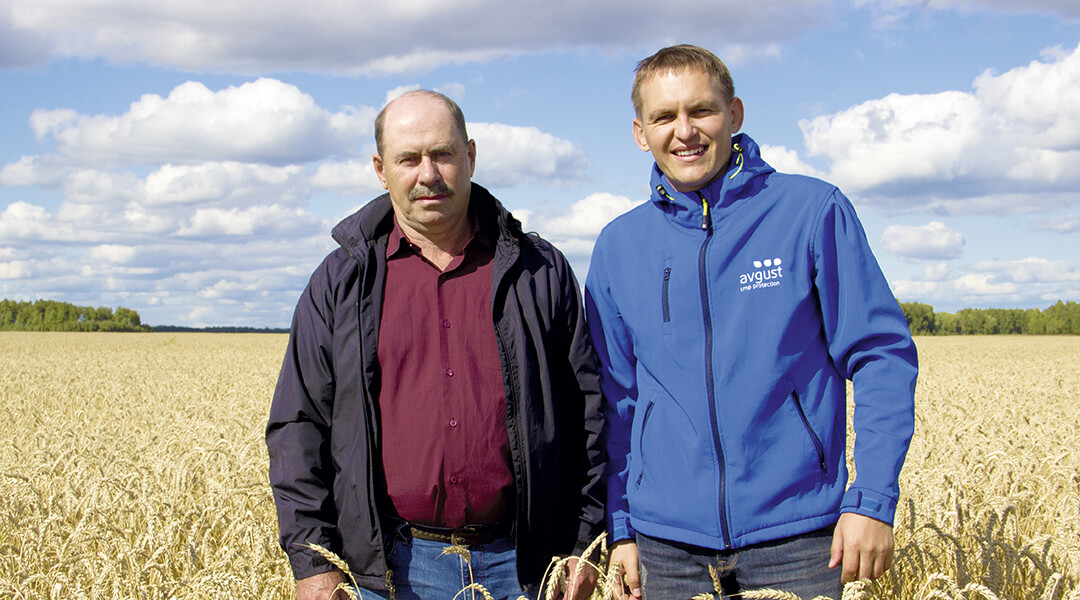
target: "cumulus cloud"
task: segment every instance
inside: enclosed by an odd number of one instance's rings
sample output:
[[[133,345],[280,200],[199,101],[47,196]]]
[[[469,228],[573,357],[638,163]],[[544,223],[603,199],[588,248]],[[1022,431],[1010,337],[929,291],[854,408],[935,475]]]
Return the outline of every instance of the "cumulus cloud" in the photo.
[[[608,193],[594,193],[574,203],[569,207],[563,209],[513,210],[514,215],[521,220],[525,229],[535,231],[553,243],[569,257],[576,268],[583,274],[597,237],[602,229],[612,220],[640,203],[625,197]]]
[[[1043,203],[1042,209],[1067,206],[1077,201],[1073,190],[1080,181],[1080,117],[1073,107],[1080,105],[1080,46],[1068,52],[1057,47],[1044,53],[1042,59],[999,75],[988,71],[977,77],[970,92],[950,91],[925,95],[892,95],[871,100],[838,113],[800,122],[809,154],[826,158],[831,164],[828,179],[867,202],[911,209],[936,210],[949,213],[975,211],[1009,213],[1032,210],[1031,201]]]
[[[364,5],[324,0],[276,3],[272,6],[252,0],[195,4],[178,0],[99,0],[90,4],[76,0],[6,0],[12,9],[0,21],[0,50],[8,45],[19,52],[0,52],[0,57],[17,64],[35,64],[47,56],[104,57],[122,63],[141,62],[190,70],[225,70],[237,72],[308,70],[354,74],[394,73],[431,69],[441,65],[483,62],[527,52],[580,47],[623,49],[628,39],[649,48],[676,40],[725,40],[733,50],[744,48],[757,55],[831,18],[833,3],[826,0],[776,0],[748,11],[737,0],[720,0],[704,4],[690,0],[673,0],[661,11],[649,0],[592,0],[553,10],[544,3],[511,3],[494,0],[472,0],[462,3],[414,2],[382,5],[375,11]]]
[[[823,172],[809,165],[801,160],[797,152],[782,146],[773,146],[762,144],[760,148],[762,158],[775,169],[779,172],[805,175],[813,177],[822,178],[826,176]]]
[[[467,123],[469,134],[477,143],[477,163],[475,180],[486,186],[495,187],[516,185],[525,182],[542,180],[558,183],[572,183],[582,180],[588,167],[588,162],[582,149],[572,142],[541,131],[537,128],[490,123]]]
[[[39,139],[49,138],[56,142],[58,154],[79,164],[112,166],[217,161],[255,162],[280,165],[309,161],[329,155],[348,155],[359,138],[371,135],[374,110],[348,108],[334,114],[316,105],[313,98],[292,85],[267,77],[214,92],[199,82],[191,81],[177,86],[166,98],[150,93],[133,102],[127,112],[118,116],[100,115],[88,116],[66,109],[34,111],[30,118],[31,126]]]
[[[911,260],[941,260],[958,258],[961,256],[964,239],[963,235],[951,229],[940,221],[933,221],[924,226],[917,227],[894,225],[887,227],[882,234],[881,242],[884,249],[888,252],[901,258]]]
[[[266,197],[271,196],[280,201],[303,197],[302,185],[305,184],[302,167],[295,165],[280,167],[232,162],[219,162],[194,165],[177,165],[167,164],[147,176],[141,188],[147,205],[204,204],[247,205],[266,201]]]

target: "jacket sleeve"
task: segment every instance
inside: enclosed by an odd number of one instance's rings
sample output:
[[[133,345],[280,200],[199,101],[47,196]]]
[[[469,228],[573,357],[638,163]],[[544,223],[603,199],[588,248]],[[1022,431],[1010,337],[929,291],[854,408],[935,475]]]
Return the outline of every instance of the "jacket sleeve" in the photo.
[[[853,381],[855,406],[854,413],[855,446],[854,457],[856,476],[844,496],[840,512],[854,512],[892,524],[899,495],[898,479],[914,430],[914,394],[917,372],[916,350],[905,318],[870,248],[863,229],[850,202],[835,189],[817,221],[813,239],[814,281],[818,294],[830,356],[841,376]]]
[[[599,365],[587,326],[580,288],[571,268],[560,252],[557,270],[563,309],[562,322],[567,332],[568,359],[582,397],[586,470],[581,497],[580,523],[574,553],[580,555],[603,532],[604,512],[604,481],[605,457],[601,438],[603,426],[602,405]]]
[[[603,441],[607,456],[605,479],[607,488],[606,523],[611,543],[633,538],[636,533],[631,525],[627,494],[631,431],[637,397],[636,362],[631,337],[612,296],[602,249],[603,233],[597,242],[587,277],[585,293],[586,312],[590,331],[601,366],[601,382],[604,398],[603,408],[604,422]]]
[[[266,432],[266,441],[269,453],[269,476],[277,511],[281,546],[287,554],[295,577],[299,580],[334,568],[322,557],[305,547],[310,541],[340,554],[333,495],[334,469],[330,455],[330,429],[335,385],[331,349],[333,302],[327,265],[325,260],[312,276],[296,307],[282,366],[272,401]]]

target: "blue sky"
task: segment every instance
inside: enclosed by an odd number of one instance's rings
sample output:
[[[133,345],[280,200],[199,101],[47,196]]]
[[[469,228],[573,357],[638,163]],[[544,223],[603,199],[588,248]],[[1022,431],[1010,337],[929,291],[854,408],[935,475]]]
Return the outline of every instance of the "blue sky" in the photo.
[[[899,300],[927,302],[941,312],[970,307],[1038,307],[1080,298],[1080,5],[1072,0],[844,0],[584,1],[559,6],[491,0],[393,2],[156,0],[0,0],[0,296],[15,300],[56,299],[83,305],[134,308],[148,324],[285,326],[310,272],[333,246],[328,232],[335,222],[382,192],[371,168],[373,117],[387,99],[415,86],[443,91],[461,103],[478,150],[476,181],[490,188],[521,220],[565,251],[583,282],[595,236],[608,221],[648,197],[649,156],[631,138],[630,84],[636,62],[666,44],[685,42],[707,46],[728,63],[747,112],[744,127],[777,170],[815,175],[837,184],[853,201],[888,280]]]

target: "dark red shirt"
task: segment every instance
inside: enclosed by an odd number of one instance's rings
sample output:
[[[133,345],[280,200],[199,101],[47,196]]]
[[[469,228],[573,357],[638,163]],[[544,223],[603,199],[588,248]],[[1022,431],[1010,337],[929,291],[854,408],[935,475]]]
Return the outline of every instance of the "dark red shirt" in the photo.
[[[399,517],[423,525],[446,527],[493,523],[506,517],[513,504],[514,487],[507,430],[504,387],[491,309],[493,245],[479,232],[442,272],[421,256],[420,250],[405,238],[396,222],[387,247],[387,274],[378,348],[381,371],[380,404],[382,461],[389,496]]]

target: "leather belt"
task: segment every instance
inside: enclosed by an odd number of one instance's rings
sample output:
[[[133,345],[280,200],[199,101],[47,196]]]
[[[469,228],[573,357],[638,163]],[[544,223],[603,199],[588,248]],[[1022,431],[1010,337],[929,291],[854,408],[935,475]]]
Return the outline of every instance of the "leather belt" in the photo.
[[[485,525],[470,525],[457,528],[444,528],[408,523],[408,530],[411,536],[418,539],[440,542],[452,545],[471,546],[485,544],[501,538],[506,538],[510,536],[512,528],[509,521],[506,520]]]

